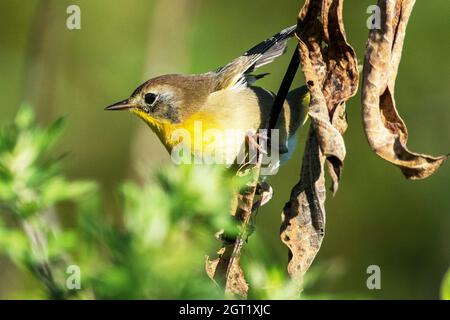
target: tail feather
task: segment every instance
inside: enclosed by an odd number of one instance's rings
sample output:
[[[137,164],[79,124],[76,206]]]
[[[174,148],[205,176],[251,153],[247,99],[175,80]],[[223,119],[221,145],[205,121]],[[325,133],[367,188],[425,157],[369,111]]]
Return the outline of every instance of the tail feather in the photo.
[[[287,42],[294,34],[297,26],[295,25],[284,29],[270,38],[258,44],[230,63],[223,67],[218,69],[215,73],[219,74],[217,86],[217,90],[219,90],[242,85],[246,86],[250,84],[245,80],[250,79],[256,80],[247,76],[256,69],[271,62],[276,58],[282,55],[286,50]]]
[[[297,26],[295,25],[284,29],[270,38],[258,44],[252,48],[245,52],[243,56],[249,58],[248,63],[255,69],[271,62],[276,58],[282,55],[286,51],[287,41],[289,39],[294,35]]]
[[[279,42],[274,45],[259,58],[252,67],[252,71],[253,70],[270,63],[276,58],[282,55],[286,52],[288,39],[286,39]]]

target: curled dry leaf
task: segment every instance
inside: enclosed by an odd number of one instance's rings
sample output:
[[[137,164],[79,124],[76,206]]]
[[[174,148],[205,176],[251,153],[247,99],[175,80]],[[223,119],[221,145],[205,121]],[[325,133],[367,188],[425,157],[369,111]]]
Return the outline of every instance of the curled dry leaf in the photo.
[[[336,192],[341,174],[346,151],[342,135],[347,130],[347,123],[345,113],[345,102],[356,93],[358,84],[358,73],[356,56],[353,49],[346,41],[342,17],[342,0],[307,0],[299,13],[297,35],[302,68],[311,96],[309,115],[313,123],[308,136],[304,154],[300,180],[291,192],[290,201],[286,204],[282,214],[281,239],[288,246],[290,259],[288,267],[288,271],[292,276],[301,280],[304,274],[308,269],[319,249],[324,235],[325,223],[325,210],[324,205],[326,196],[324,172],[324,166],[326,161],[330,170],[330,175],[333,180],[332,191]]]
[[[348,126],[346,114],[345,109],[345,103],[341,103],[337,107],[333,113],[332,117],[331,122],[334,128],[342,135],[346,132]],[[332,180],[331,192],[332,191],[334,196],[338,189],[338,185],[342,172],[342,166],[335,162],[331,161],[326,161],[329,169],[328,171]]]
[[[448,156],[434,157],[409,151],[407,147],[408,134],[407,127],[397,111],[394,96],[394,88],[399,64],[401,57],[406,28],[415,0],[378,0],[382,15],[381,19],[382,25],[380,30],[374,29],[370,31],[366,51],[363,76],[362,108],[364,129],[369,143],[373,151],[384,159],[398,166],[408,179],[422,179],[431,175],[441,166]]]
[[[339,180],[341,176],[344,158],[346,153],[344,141],[342,137],[347,127],[345,112],[345,102],[357,92],[359,78],[356,55],[352,47],[347,43],[343,23],[342,10],[343,0],[307,0],[299,14],[298,30],[299,48],[301,52],[302,68],[313,99],[317,100],[316,109],[312,102],[310,115],[318,136],[319,142],[326,157],[333,183],[331,188],[334,195],[337,190]]]
[[[298,279],[300,283],[304,274],[308,269],[320,248],[324,234],[325,222],[325,210],[324,205],[326,196],[324,170],[325,157],[321,151],[314,129],[310,128],[303,158],[300,181],[292,190],[289,202],[285,205],[282,215],[281,238],[283,242],[289,249],[289,258],[288,271],[291,276]]]

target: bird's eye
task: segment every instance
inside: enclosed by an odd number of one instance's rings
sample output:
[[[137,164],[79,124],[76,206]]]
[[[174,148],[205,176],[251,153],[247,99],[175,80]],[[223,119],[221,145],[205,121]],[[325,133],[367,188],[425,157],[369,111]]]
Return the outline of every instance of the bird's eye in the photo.
[[[156,94],[152,93],[146,93],[144,97],[145,103],[151,106],[152,105],[156,102],[158,96]]]

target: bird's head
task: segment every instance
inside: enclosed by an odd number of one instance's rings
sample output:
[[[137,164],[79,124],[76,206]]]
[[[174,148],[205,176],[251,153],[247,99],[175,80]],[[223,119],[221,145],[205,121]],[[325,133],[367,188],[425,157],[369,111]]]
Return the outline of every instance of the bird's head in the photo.
[[[135,114],[151,126],[157,125],[164,123],[176,124],[182,121],[183,91],[177,84],[176,76],[167,75],[155,78],[147,81],[134,90],[129,98],[116,103],[105,108],[107,110],[128,110]]]

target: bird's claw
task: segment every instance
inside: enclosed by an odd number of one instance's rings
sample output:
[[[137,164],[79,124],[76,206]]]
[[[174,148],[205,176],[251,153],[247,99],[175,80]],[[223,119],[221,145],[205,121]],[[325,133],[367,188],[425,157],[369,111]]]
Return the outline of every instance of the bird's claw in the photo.
[[[268,138],[267,133],[263,133],[259,132],[256,133],[252,132],[247,132],[246,136],[250,150],[257,150],[261,153],[265,155],[269,154],[268,153],[266,149],[267,147],[267,142]]]

